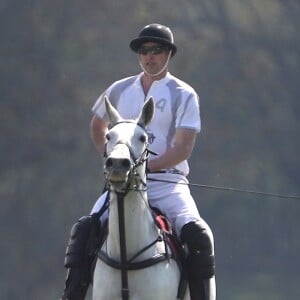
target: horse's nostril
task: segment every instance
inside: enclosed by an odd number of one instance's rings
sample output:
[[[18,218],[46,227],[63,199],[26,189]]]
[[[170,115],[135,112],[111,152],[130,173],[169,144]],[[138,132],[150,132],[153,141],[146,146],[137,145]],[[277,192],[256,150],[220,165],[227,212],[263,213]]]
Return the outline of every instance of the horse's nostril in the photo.
[[[105,163],[106,168],[111,168],[113,166],[113,162],[111,158],[108,158]]]
[[[122,166],[126,169],[130,169],[130,161],[127,159],[126,159],[122,161]]]

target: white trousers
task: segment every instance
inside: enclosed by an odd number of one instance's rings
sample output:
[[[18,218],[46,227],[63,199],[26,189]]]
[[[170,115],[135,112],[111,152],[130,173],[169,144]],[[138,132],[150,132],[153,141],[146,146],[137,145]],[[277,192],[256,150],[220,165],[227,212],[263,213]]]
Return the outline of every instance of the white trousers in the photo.
[[[149,205],[158,208],[168,218],[179,237],[183,226],[189,222],[201,220],[205,223],[200,216],[195,202],[190,192],[187,179],[185,176],[174,174],[166,174],[149,174],[147,182],[148,190],[147,189]],[[104,204],[108,192],[106,192],[98,198],[91,212],[92,213],[98,212]],[[101,221],[104,222],[108,217],[108,210],[101,217]],[[151,177],[157,180],[163,180],[161,181],[151,181]],[[165,181],[170,181],[171,183]]]

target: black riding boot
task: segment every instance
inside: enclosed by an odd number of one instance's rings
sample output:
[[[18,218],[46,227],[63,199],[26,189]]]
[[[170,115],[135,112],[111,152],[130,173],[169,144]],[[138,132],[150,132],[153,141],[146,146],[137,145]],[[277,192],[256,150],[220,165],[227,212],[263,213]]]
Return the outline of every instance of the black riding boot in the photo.
[[[182,230],[181,235],[182,242],[187,243],[188,255],[186,263],[187,267],[189,285],[191,300],[215,300],[216,295],[215,278],[215,261],[213,253],[213,246],[211,238],[207,232],[208,228],[206,223],[200,221],[196,222],[192,222],[185,225]]]
[[[61,300],[84,300],[90,283],[92,278],[92,267],[96,256],[96,252],[99,247],[101,240],[101,225],[97,214],[80,218],[74,225],[71,230],[70,239],[66,250],[65,263],[65,267],[68,269],[65,288]]]

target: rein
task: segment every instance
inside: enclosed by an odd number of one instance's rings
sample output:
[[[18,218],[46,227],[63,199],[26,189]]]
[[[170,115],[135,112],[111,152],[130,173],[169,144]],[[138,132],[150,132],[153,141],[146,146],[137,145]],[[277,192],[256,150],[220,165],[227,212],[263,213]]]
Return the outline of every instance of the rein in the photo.
[[[122,193],[117,193],[117,200],[119,220],[119,233],[120,237],[119,241],[120,245],[121,270],[121,274],[122,290],[121,288],[122,299],[125,300],[129,299],[128,277],[127,260],[126,238],[125,233],[125,228],[124,207],[124,199],[125,195]]]

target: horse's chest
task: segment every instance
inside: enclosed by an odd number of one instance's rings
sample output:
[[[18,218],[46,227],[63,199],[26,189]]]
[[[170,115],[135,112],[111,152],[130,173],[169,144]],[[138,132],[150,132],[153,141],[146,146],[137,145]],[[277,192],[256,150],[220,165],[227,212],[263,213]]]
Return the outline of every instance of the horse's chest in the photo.
[[[175,261],[171,260],[168,262],[164,262],[148,268],[134,271],[128,271],[128,281],[130,297],[128,298],[131,300],[151,300],[155,299],[160,300],[172,300],[176,299],[179,280],[180,275]],[[121,272],[108,266],[104,263],[98,260],[95,272],[96,275],[94,283],[94,300],[109,299],[122,299],[121,294]]]

